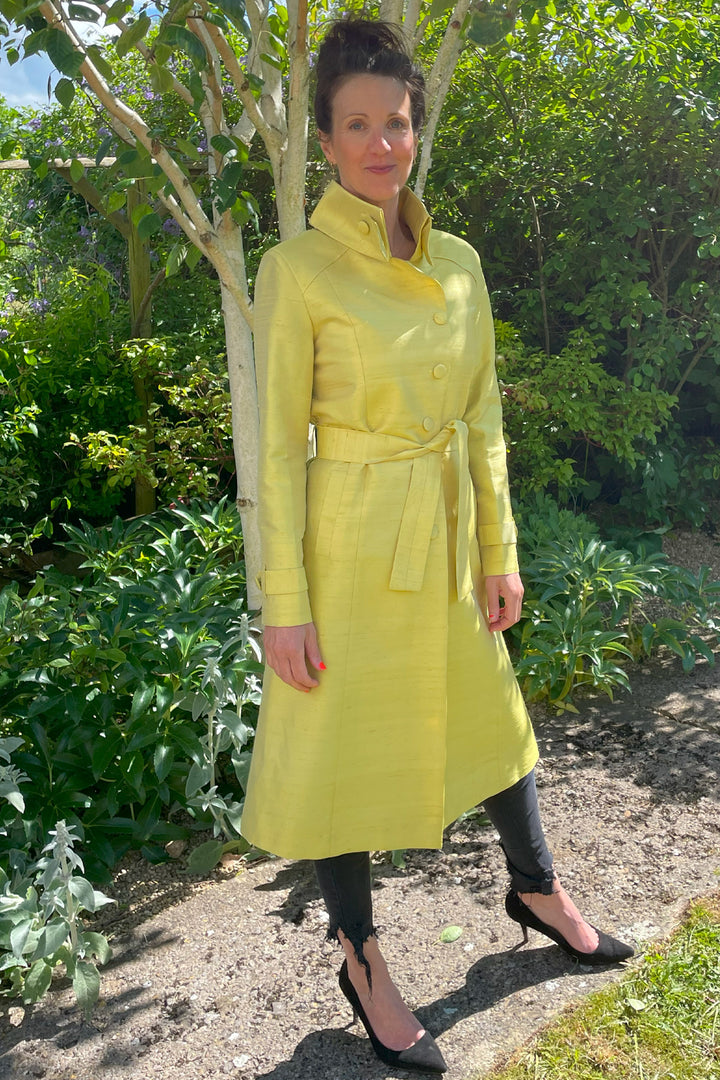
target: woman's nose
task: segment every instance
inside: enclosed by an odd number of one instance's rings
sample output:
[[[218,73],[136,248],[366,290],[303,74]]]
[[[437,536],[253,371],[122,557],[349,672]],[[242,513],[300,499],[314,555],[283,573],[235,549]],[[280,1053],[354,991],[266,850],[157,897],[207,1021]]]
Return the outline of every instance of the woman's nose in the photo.
[[[373,150],[380,152],[388,152],[391,148],[389,141],[383,129],[377,129],[371,133],[370,145]]]

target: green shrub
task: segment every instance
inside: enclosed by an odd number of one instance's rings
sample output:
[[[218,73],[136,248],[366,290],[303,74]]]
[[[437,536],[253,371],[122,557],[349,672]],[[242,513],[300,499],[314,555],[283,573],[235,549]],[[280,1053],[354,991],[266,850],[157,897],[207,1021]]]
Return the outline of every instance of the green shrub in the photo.
[[[553,356],[525,347],[516,331],[506,323],[495,324],[498,348],[498,373],[501,385],[512,484],[521,499],[548,488],[562,495],[573,492],[592,499],[600,490],[600,485],[589,481],[587,470],[589,448],[602,448],[612,459],[633,468],[639,465],[648,446],[652,446],[669,422],[674,399],[671,394],[629,386],[606,371],[599,361],[599,347],[585,331],[574,331],[565,349]]]
[[[629,689],[628,673],[619,662],[649,656],[665,646],[681,657],[686,672],[694,666],[698,654],[714,664],[713,652],[706,639],[720,633],[720,619],[717,606],[720,595],[720,582],[711,581],[707,569],[697,575],[668,563],[662,552],[640,557],[597,540],[574,539],[549,543],[522,569],[526,590],[522,621],[510,631],[517,655],[514,668],[528,700],[545,700],[559,708],[572,708],[572,693],[584,688],[600,690],[612,697],[616,687]]]
[[[29,778],[23,822],[0,818],[0,854],[14,848],[36,852],[50,828],[60,819],[76,827],[85,847],[89,877],[99,881],[129,846],[140,847],[149,858],[164,859],[164,843],[189,832],[174,819],[182,810],[203,827],[219,822],[227,838],[236,838],[241,804],[234,795],[245,782],[259,694],[259,651],[247,624],[239,519],[232,505],[222,502],[214,507],[180,507],[125,524],[118,519],[107,529],[70,526],[67,547],[81,557],[86,576],[75,582],[52,571],[40,576],[25,597],[12,585],[0,592],[0,708],[5,734],[21,734],[27,745],[15,754],[15,763]],[[226,794],[226,810],[204,795],[220,784]]]
[[[72,828],[60,820],[53,829],[37,863],[29,866],[16,854],[16,864],[11,878],[0,866],[0,994],[20,998],[29,1005],[42,998],[50,986],[54,970],[61,964],[71,981],[76,998],[88,1018],[98,997],[100,982],[96,962],[105,963],[112,954],[106,938],[102,934],[85,929],[81,916],[84,910],[92,914],[113,901],[100,892],[83,876],[83,862],[75,847],[78,838]],[[0,745],[16,740],[0,740]]]

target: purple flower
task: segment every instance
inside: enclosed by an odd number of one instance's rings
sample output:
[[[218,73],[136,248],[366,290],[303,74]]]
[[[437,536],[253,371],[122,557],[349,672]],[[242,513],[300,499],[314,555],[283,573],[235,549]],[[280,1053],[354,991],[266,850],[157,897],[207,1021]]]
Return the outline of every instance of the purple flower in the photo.
[[[29,127],[37,131],[41,127],[42,121],[41,117],[33,117],[28,123]]]
[[[0,328],[0,340],[4,340],[8,338],[9,336],[9,331],[3,328]]]
[[[7,294],[5,298],[5,302],[10,303],[14,302],[17,298],[17,294],[14,290],[10,290]]]
[[[147,88],[143,92],[143,96],[145,100],[150,101],[154,100],[156,96],[154,92]]]
[[[45,299],[33,299],[29,305],[32,311],[38,314],[43,314],[50,307],[49,301]]]
[[[103,126],[103,127],[98,128],[97,135],[104,139],[109,136],[112,132],[108,128]]]
[[[50,147],[54,146],[58,147],[63,145],[61,138],[57,138],[53,139],[45,139],[45,147]]]
[[[93,232],[89,229],[82,223],[78,231],[78,235],[82,237],[91,237]]]
[[[174,236],[179,236],[182,230],[178,223],[171,217],[168,217],[163,223],[163,231]]]
[[[33,199],[29,199],[27,203],[27,209],[32,210],[36,209],[37,205],[37,201]]]

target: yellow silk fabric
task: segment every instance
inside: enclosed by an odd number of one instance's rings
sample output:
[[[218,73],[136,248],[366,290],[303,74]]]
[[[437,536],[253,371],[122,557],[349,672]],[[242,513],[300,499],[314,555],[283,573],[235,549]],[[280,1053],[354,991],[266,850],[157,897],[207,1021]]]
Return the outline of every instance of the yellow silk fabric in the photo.
[[[513,783],[533,768],[537,755],[535,741],[501,635],[490,633],[485,622],[483,577],[517,569],[488,297],[477,254],[464,241],[433,230],[423,206],[407,189],[401,195],[401,211],[417,241],[411,261],[391,257],[382,211],[332,184],[311,219],[312,230],[271,250],[262,261],[256,288],[256,349],[261,422],[260,503],[265,624],[287,626],[314,620],[327,670],[319,673],[320,686],[307,694],[292,690],[268,669],[243,819],[243,834],[260,847],[291,858],[319,858],[354,850],[441,846],[443,827],[464,810]],[[317,454],[307,462],[308,423],[316,426]]]

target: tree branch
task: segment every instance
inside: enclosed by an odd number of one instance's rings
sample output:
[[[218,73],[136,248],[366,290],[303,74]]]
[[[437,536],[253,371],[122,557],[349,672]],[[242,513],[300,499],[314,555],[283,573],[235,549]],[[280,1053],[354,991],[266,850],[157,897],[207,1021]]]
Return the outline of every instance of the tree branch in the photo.
[[[211,23],[205,23],[206,30],[223,63],[236,89],[245,110],[269,151],[278,152],[283,141],[283,135],[266,121],[252,92],[247,78],[241,67],[234,51],[218,27]]]
[[[44,0],[38,9],[48,23],[66,34],[76,49],[84,54],[80,70],[98,99],[113,119],[125,128],[129,134],[127,141],[140,143],[157,162],[175,188],[184,209],[184,214],[174,198],[161,199],[194,244],[207,256],[214,239],[212,225],[203,210],[188,178],[169,152],[158,139],[151,138],[148,127],[136,112],[115,96],[104,79],[84,52],[82,45],[64,16],[62,11],[55,7],[53,0]]]
[[[189,105],[193,106],[193,98],[191,93],[188,88],[173,75],[173,91]],[[153,61],[152,51],[141,41],[134,46],[138,51],[149,64]],[[100,3],[96,1],[96,5],[106,16],[110,10],[110,5],[104,2]],[[117,19],[114,24],[123,32],[128,28],[128,24],[122,19]]]
[[[448,22],[445,34],[429,77],[427,89],[428,99],[433,102],[423,137],[422,148],[414,191],[421,199],[432,160],[432,144],[445,100],[462,46],[461,34],[462,26],[470,4],[470,0],[458,0]]]

